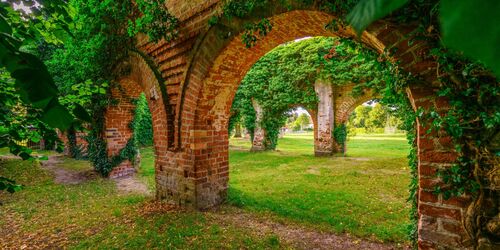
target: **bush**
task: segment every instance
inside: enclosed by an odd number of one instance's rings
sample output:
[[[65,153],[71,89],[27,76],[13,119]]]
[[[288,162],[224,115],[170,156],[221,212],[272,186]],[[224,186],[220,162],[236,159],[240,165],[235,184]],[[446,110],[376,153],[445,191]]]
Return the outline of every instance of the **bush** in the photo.
[[[133,123],[132,128],[134,132],[135,139],[139,146],[151,146],[153,143],[153,138],[152,119],[145,94],[143,92],[138,99],[136,103],[135,117]]]

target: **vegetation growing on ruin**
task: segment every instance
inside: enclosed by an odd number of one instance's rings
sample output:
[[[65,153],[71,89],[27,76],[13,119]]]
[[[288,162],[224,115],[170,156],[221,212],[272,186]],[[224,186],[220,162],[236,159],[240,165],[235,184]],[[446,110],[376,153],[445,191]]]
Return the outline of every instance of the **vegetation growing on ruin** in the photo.
[[[486,209],[489,217],[499,213],[498,209],[487,209],[486,196],[496,195],[485,188],[493,183],[500,167],[498,153],[493,146],[498,139],[500,120],[500,86],[497,79],[500,74],[500,63],[497,59],[499,55],[494,53],[499,42],[500,28],[495,24],[497,15],[493,9],[500,7],[498,2],[490,1],[479,6],[471,2],[464,1],[457,4],[450,0],[392,0],[358,1],[324,1],[279,1],[293,8],[317,6],[341,18],[328,25],[333,29],[350,24],[359,34],[372,22],[383,17],[387,20],[399,23],[416,23],[416,29],[410,34],[414,37],[410,42],[424,40],[430,48],[430,54],[423,56],[438,62],[436,77],[441,83],[439,95],[448,98],[450,106],[446,113],[433,110],[417,110],[420,121],[428,120],[431,128],[428,133],[444,131],[452,137],[459,157],[453,167],[440,171],[439,175],[446,185],[446,189],[436,186],[436,192],[443,194],[445,198],[467,194],[472,195],[474,199],[469,208],[463,223],[476,246],[479,238],[488,236],[484,215],[479,212]],[[226,19],[259,16],[259,12],[274,1],[251,0],[253,1],[230,1],[223,10],[218,19]],[[244,43],[248,46],[254,46],[260,37],[272,30],[272,25],[260,25],[269,22],[265,17],[261,21],[255,22],[250,21],[242,35]],[[403,101],[401,97],[404,93],[404,88],[410,84],[415,84],[419,79],[398,84],[392,79],[385,82],[384,98]],[[416,207],[416,180],[413,180],[411,198]],[[476,25],[476,19],[480,21],[489,32],[482,32]],[[470,36],[474,36],[480,44],[469,44]],[[404,73],[393,64],[393,72]],[[414,115],[411,111],[404,120],[410,120]],[[415,162],[415,155],[412,151],[410,161]],[[409,235],[415,240],[416,230]],[[410,143],[413,143],[414,136],[410,136]],[[415,212],[412,217],[416,218]]]

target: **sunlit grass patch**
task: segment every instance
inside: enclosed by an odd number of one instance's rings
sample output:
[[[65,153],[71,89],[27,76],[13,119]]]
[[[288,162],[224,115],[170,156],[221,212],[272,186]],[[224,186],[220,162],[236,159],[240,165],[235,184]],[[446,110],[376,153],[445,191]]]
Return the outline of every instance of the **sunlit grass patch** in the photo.
[[[277,151],[256,153],[245,151],[251,147],[249,140],[239,139],[231,139],[231,145],[238,145],[230,153],[230,176],[229,199],[231,204],[256,212],[270,212],[288,220],[335,232],[345,232],[359,236],[397,242],[405,241],[405,228],[409,221],[407,217],[409,206],[406,202],[410,177],[406,157],[409,148],[403,136],[365,135],[351,138],[348,142],[348,151],[345,157],[317,158],[313,156],[313,141],[312,134],[295,134],[286,136],[279,141]]]

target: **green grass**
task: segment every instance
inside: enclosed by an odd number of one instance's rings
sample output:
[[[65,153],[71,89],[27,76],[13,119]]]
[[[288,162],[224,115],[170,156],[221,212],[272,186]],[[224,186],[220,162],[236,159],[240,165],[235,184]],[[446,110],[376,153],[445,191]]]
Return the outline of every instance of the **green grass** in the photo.
[[[3,204],[0,210],[0,232],[10,232],[14,235],[3,235],[0,239],[0,248],[17,248],[23,245],[44,248],[58,248],[63,247],[73,249],[130,249],[147,248],[215,249],[228,248],[269,249],[282,246],[276,243],[274,234],[259,237],[246,229],[222,224],[206,214],[194,211],[178,212],[157,212],[149,214],[141,212],[150,202],[144,196],[119,194],[113,180],[99,178],[75,185],[64,185],[54,183],[52,174],[41,168],[36,161],[2,160],[0,164],[0,175],[14,179],[25,186],[22,191],[12,194],[0,192],[0,200]],[[82,169],[82,166],[76,167],[72,166],[68,169]],[[71,165],[71,159],[65,162]]]
[[[68,158],[64,157],[58,165],[60,167],[69,170],[76,171],[80,172],[93,170],[93,168],[90,162],[85,160],[79,160],[71,158]]]
[[[332,232],[345,232],[353,235],[385,241],[403,242],[409,207],[405,202],[408,193],[409,173],[406,156],[408,149],[403,136],[357,136],[349,140],[347,157],[317,158],[313,156],[312,134],[289,135],[279,141],[278,151],[257,153],[247,152],[251,145],[247,140],[230,139],[230,174],[229,203],[257,215],[276,220]],[[60,246],[76,249],[98,248],[105,249],[169,248],[208,249],[233,248],[267,249],[288,247],[273,234],[261,236],[237,225],[222,223],[213,215],[194,211],[143,213],[144,207],[151,203],[145,196],[117,192],[115,183],[111,180],[99,178],[75,185],[64,185],[54,183],[52,174],[41,168],[36,161],[4,160],[0,162],[0,175],[14,179],[26,186],[22,191],[14,194],[0,193],[2,204],[0,211],[0,229],[17,228],[16,234],[20,243],[12,242],[13,246],[24,244],[48,244],[48,248]],[[154,154],[152,148],[141,149],[142,161],[139,176],[154,189]],[[77,171],[84,171],[90,168],[87,162],[65,159],[62,164],[64,168]],[[36,235],[30,239],[26,235]]]
[[[408,217],[409,205],[405,201],[407,197],[410,178],[406,155],[409,149],[403,135],[390,136],[386,135],[366,135],[353,137],[349,139],[347,157],[317,158],[313,156],[313,140],[311,134],[296,134],[280,139],[276,152],[251,153],[247,151],[251,145],[246,139],[231,139],[230,166],[229,200],[231,204],[259,213],[270,213],[283,219],[322,229],[341,233],[346,232],[357,236],[372,238],[384,241],[404,242],[406,233],[405,228],[409,222]]]
[[[154,157],[154,151],[153,147],[145,147],[140,149],[140,155],[141,159],[140,163],[140,167],[138,171],[138,175],[142,181],[146,183],[146,184],[150,190],[154,190],[155,188],[155,178]]]

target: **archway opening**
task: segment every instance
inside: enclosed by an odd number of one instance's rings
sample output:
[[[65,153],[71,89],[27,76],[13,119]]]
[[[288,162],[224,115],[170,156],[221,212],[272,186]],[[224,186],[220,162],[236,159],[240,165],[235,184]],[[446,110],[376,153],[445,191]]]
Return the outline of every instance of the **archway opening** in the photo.
[[[230,204],[247,210],[262,212],[285,220],[311,225],[316,228],[338,232],[347,232],[357,236],[401,243],[405,241],[407,227],[410,222],[408,216],[411,205],[406,202],[410,177],[410,172],[406,158],[409,147],[404,137],[396,142],[402,144],[402,155],[391,152],[393,148],[379,145],[375,140],[362,140],[372,151],[361,151],[354,147],[353,156],[341,157],[315,157],[319,156],[330,156],[335,152],[340,152],[344,149],[337,146],[339,140],[336,135],[337,125],[345,125],[348,115],[356,105],[373,95],[370,89],[357,89],[356,84],[349,81],[340,82],[341,78],[328,76],[329,72],[320,79],[317,68],[311,68],[311,76],[294,78],[289,76],[297,73],[299,66],[310,67],[305,60],[296,60],[305,54],[315,58],[326,59],[333,49],[342,50],[342,40],[327,38],[315,38],[304,40],[294,41],[278,47],[264,56],[250,69],[236,92],[231,115],[239,120],[230,119],[228,135],[232,135],[237,123],[251,131],[246,138],[231,138],[229,144],[229,178],[228,199]],[[282,139],[277,138],[277,147],[267,151],[255,153],[255,138],[267,132],[258,132],[258,125],[266,124],[266,119],[279,120],[279,114],[288,114],[288,120],[280,124],[279,131],[287,131]],[[298,102],[289,97],[288,93],[295,93],[294,87],[302,94],[307,93],[313,96],[303,108],[297,110]],[[389,155],[395,155],[390,163],[384,158],[374,156],[374,151],[385,151]],[[347,50],[340,60],[349,60],[348,53],[358,55],[356,50]],[[302,113],[311,119],[301,124],[296,122]],[[280,56],[274,51],[281,51],[287,60],[274,60]],[[235,110],[235,106],[244,106],[249,110],[243,112]],[[282,52],[287,49],[298,49],[293,53]],[[317,47],[320,42],[325,42],[325,48]],[[327,143],[330,143],[330,152],[325,152]],[[284,70],[287,77],[280,76],[280,70]],[[279,63],[290,63],[289,67],[283,67]],[[310,43],[313,49],[300,45]],[[242,125],[246,120],[251,120],[250,125]],[[300,79],[296,82],[285,80]],[[266,112],[273,115],[266,117]],[[309,128],[313,131],[303,132]],[[276,96],[285,100],[277,100]]]
[[[155,188],[154,178],[155,174],[155,158],[156,156],[154,146],[153,123],[152,116],[145,93],[141,93],[135,101],[134,119],[131,125],[134,135],[135,144],[138,150],[138,163],[136,167],[138,176],[146,183],[149,190],[154,192]]]

